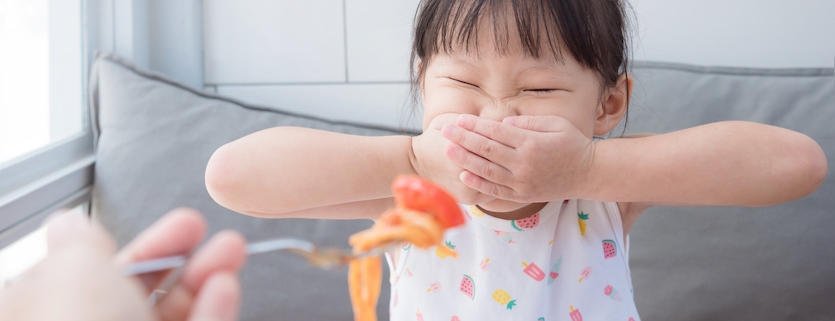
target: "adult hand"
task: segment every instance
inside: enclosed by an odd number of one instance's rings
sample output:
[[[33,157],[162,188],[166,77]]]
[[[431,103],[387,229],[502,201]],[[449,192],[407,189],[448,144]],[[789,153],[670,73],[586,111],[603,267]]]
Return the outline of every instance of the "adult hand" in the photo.
[[[484,194],[498,198],[518,202],[541,202],[579,197],[588,175],[595,153],[594,143],[567,120],[557,116],[523,116],[509,117],[500,122],[471,115],[460,115],[454,124],[445,125],[442,130],[443,136],[453,142],[445,150],[447,156],[457,165],[465,169],[459,178],[465,185]]]
[[[161,280],[163,273],[135,278],[124,275],[118,265],[135,261],[186,253],[197,247],[206,230],[204,219],[194,210],[178,209],[167,215],[141,234],[114,259],[115,244],[100,225],[77,215],[62,215],[48,224],[48,257],[25,273],[18,282],[0,293],[0,320],[83,320],[87,321],[110,320],[166,320],[223,321],[236,320],[240,295],[239,282],[236,275],[245,261],[245,240],[239,234],[232,232],[220,232],[193,255],[178,283],[155,308],[148,306],[147,297],[153,286]]]
[[[446,157],[444,152],[452,143],[442,136],[441,130],[447,125],[455,124],[458,114],[442,114],[432,120],[422,134],[412,139],[412,146],[415,159],[415,170],[418,175],[429,179],[438,184],[455,196],[458,202],[466,204],[479,204],[491,201],[494,197],[484,194],[465,185],[459,178],[464,169]]]

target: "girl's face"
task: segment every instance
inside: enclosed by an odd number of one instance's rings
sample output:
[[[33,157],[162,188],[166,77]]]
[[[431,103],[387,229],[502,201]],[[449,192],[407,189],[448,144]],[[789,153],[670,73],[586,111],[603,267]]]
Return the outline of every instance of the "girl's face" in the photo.
[[[435,55],[426,67],[421,88],[424,109],[423,128],[427,128],[429,123],[439,115],[449,113],[474,115],[498,121],[510,116],[525,115],[554,115],[564,117],[590,138],[593,134],[601,135],[605,133],[595,129],[595,124],[600,112],[602,92],[597,73],[581,65],[569,54],[563,53],[561,60],[551,54],[543,55],[538,59],[526,55],[520,48],[512,48],[502,55],[493,48],[492,37],[482,37],[478,44],[479,54],[460,51]]]
[[[421,88],[424,109],[423,126],[425,131],[433,119],[442,114],[470,114],[498,121],[510,116],[525,115],[539,116],[544,115],[553,115],[565,118],[588,137],[606,134],[620,119],[610,118],[604,108],[606,99],[597,73],[581,65],[569,54],[563,52],[560,59],[549,52],[536,58],[526,55],[519,44],[502,53],[494,49],[493,36],[479,37],[477,54],[461,50],[437,54],[427,63]],[[540,209],[542,204],[522,204],[498,199],[486,204],[479,204],[483,209],[494,213],[527,216]],[[512,39],[510,43],[521,43]]]

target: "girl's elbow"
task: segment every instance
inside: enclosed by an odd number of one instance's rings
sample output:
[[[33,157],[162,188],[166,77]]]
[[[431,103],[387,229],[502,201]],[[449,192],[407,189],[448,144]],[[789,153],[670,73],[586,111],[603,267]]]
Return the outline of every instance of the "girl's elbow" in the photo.
[[[206,187],[209,194],[217,204],[236,211],[235,201],[235,192],[240,191],[243,183],[242,176],[240,172],[240,163],[235,159],[235,155],[228,144],[217,149],[213,154],[207,164],[204,178]]]
[[[821,186],[825,180],[828,174],[828,161],[824,152],[820,146],[816,143],[814,143],[814,150],[810,156],[810,166],[809,164],[811,181],[814,182],[812,192]]]
[[[802,152],[796,153],[794,162],[797,173],[797,177],[799,177],[803,183],[801,197],[811,194],[819,188],[825,180],[828,174],[828,161],[824,152],[820,146],[812,138],[807,138],[806,145],[802,147]]]

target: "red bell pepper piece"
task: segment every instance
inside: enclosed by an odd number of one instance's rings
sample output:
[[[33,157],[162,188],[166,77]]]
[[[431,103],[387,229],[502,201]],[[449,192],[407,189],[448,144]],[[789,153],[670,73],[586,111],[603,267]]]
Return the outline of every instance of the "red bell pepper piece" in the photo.
[[[434,216],[438,221],[443,229],[446,229],[464,224],[464,216],[457,202],[454,197],[441,188],[430,181],[415,175],[401,175],[396,178],[392,184],[392,189],[397,207],[410,209],[430,214]]]

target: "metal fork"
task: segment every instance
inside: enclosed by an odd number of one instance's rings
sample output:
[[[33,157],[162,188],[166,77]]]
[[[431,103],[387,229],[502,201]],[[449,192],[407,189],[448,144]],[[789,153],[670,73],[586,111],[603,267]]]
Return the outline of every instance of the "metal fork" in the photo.
[[[324,269],[333,269],[347,265],[351,260],[382,254],[397,242],[391,243],[373,250],[356,254],[334,247],[319,247],[308,241],[291,238],[277,238],[248,244],[246,248],[247,256],[276,251],[285,250],[305,258],[313,266]],[[124,266],[122,270],[125,275],[137,275],[154,272],[172,270],[149,297],[150,304],[155,305],[175,285],[182,273],[189,259],[189,255],[179,255],[132,263]]]

